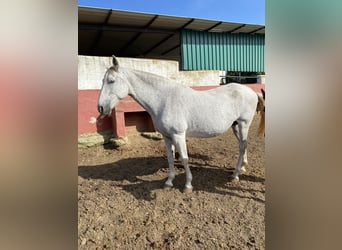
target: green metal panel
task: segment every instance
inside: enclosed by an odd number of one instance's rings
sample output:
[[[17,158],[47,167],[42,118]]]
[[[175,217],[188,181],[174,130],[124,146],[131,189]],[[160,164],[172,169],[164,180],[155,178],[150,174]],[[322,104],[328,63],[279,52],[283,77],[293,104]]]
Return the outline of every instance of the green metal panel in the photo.
[[[181,35],[182,70],[223,70],[249,72],[264,72],[265,56],[264,50],[265,44],[265,39],[264,35],[258,34],[242,34],[223,33],[205,32],[189,30],[182,30]]]

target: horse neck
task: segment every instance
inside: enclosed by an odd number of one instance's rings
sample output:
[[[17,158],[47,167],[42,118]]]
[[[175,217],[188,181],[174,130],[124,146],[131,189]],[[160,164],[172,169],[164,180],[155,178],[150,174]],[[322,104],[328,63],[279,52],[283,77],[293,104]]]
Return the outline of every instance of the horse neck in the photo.
[[[170,89],[172,89],[173,85],[170,85],[167,78],[140,71],[134,70],[129,70],[127,77],[130,83],[131,87],[130,95],[142,106],[152,115],[154,115],[159,111],[162,104],[161,99],[168,94]]]

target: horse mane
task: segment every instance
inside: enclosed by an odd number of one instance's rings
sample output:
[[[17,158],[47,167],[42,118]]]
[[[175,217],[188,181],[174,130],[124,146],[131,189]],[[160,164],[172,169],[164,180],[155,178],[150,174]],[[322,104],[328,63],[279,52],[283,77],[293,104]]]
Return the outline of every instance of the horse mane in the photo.
[[[149,81],[149,84],[156,84],[161,85],[159,84],[164,84],[167,86],[174,86],[182,88],[182,87],[187,88],[187,86],[182,85],[176,82],[176,81],[161,75],[156,74],[139,70],[124,68],[127,70],[134,73],[135,74],[140,77],[148,77],[154,80],[155,81]]]

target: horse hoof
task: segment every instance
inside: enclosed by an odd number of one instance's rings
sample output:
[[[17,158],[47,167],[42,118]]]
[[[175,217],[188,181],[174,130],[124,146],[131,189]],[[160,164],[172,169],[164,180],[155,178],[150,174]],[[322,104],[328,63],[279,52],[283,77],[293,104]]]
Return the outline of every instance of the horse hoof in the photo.
[[[239,177],[237,176],[232,176],[234,175],[230,176],[230,181],[233,182],[238,182],[239,181]]]
[[[183,193],[187,194],[192,193],[193,189],[191,186],[191,188],[185,187],[183,191]]]
[[[173,186],[165,183],[164,185],[164,189],[168,190],[172,188]]]
[[[242,172],[246,172],[246,168],[244,167],[245,166],[241,167],[240,171]]]

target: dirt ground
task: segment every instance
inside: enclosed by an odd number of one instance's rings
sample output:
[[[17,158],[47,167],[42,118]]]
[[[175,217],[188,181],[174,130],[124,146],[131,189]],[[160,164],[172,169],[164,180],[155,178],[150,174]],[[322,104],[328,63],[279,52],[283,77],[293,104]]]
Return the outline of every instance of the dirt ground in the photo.
[[[78,186],[78,249],[265,249],[265,165],[264,136],[257,137],[257,127],[260,116],[255,116],[249,135],[248,148],[248,157],[249,165],[246,173],[241,173],[239,182],[229,182],[229,176],[233,170],[238,158],[238,143],[231,130],[218,137],[205,139],[187,138],[190,167],[193,175],[194,192],[187,194],[183,193],[185,181],[185,172],[180,161],[176,161],[176,176],[173,189],[162,189],[168,174],[168,167],[165,147],[163,141],[147,139],[138,134],[129,135],[129,144],[116,149],[109,146],[101,146],[85,149],[79,149]]]

